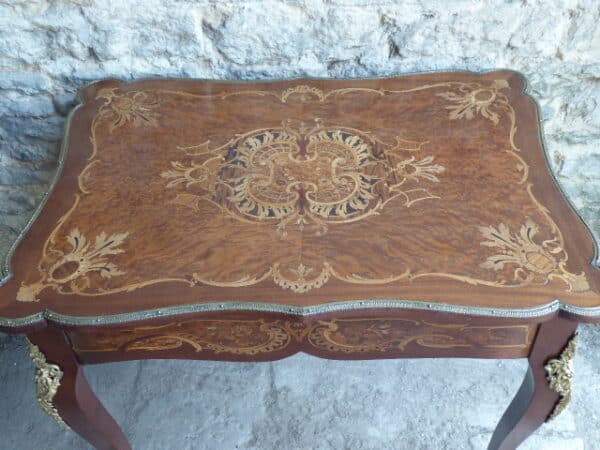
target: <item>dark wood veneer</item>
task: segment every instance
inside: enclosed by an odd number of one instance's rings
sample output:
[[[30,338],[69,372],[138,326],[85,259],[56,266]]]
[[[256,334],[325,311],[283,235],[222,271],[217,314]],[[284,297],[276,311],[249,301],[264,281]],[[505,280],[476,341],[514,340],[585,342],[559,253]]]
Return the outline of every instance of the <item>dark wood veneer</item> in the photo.
[[[479,319],[462,315],[415,311],[398,311],[381,309],[350,314],[334,314],[303,317],[277,314],[237,313],[215,313],[185,318],[160,320],[130,325],[106,327],[78,327],[67,331],[74,351],[82,362],[93,363],[117,360],[175,358],[237,361],[242,360],[276,360],[301,351],[330,359],[369,359],[411,357],[445,357],[516,358],[528,356],[538,325],[522,321],[493,318]]]
[[[99,449],[130,449],[125,436],[88,387],[80,365],[114,361],[173,358],[260,361],[279,359],[300,351],[330,359],[359,359],[422,357],[529,358],[530,368],[523,385],[492,438],[490,450],[515,448],[549,416],[560,396],[547,385],[544,365],[561,353],[580,321],[600,321],[600,275],[591,262],[596,248],[588,230],[563,197],[548,168],[540,140],[537,108],[524,92],[525,78],[509,70],[484,74],[442,73],[369,80],[301,80],[242,83],[184,80],[100,81],[84,89],[65,138],[65,164],[48,202],[15,251],[12,263],[13,275],[0,289],[0,331],[25,334],[63,374],[56,396],[49,399],[65,422]]]

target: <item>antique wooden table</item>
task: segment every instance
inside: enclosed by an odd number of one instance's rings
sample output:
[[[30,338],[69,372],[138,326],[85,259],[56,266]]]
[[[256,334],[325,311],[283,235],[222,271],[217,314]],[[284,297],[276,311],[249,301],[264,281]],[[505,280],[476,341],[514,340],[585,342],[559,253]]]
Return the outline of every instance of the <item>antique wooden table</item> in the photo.
[[[447,73],[352,81],[297,80],[277,82],[232,83],[183,80],[101,81],[82,90],[81,103],[71,115],[56,180],[41,209],[4,263],[4,285],[0,290],[0,330],[11,333],[27,333],[35,365],[39,401],[45,411],[101,449],[130,449],[126,437],[92,392],[80,368],[85,364],[152,358],[175,358],[240,361],[272,361],[301,351],[325,358],[344,359],[427,357],[528,358],[530,364],[524,383],[494,432],[489,449],[513,449],[541,424],[561,411],[570,399],[575,329],[580,321],[600,321],[600,276],[592,261],[597,252],[592,237],[553,181],[541,144],[536,105],[524,92],[525,80],[515,72],[502,71],[485,74]]]

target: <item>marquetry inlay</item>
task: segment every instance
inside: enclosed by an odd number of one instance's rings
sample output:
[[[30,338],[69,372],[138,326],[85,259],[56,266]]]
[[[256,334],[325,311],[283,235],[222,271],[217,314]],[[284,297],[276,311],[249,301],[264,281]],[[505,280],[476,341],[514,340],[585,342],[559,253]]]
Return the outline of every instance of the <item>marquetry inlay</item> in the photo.
[[[92,154],[80,172],[72,207],[64,214],[47,239],[38,265],[38,276],[23,282],[16,300],[37,302],[43,292],[92,296],[129,292],[146,286],[169,282],[184,283],[192,290],[197,286],[239,288],[262,283],[301,294],[326,286],[331,281],[367,286],[445,279],[470,285],[510,287],[557,283],[564,292],[583,292],[590,289],[585,273],[571,269],[563,235],[547,208],[535,196],[529,168],[516,142],[517,122],[506,79],[478,82],[442,81],[395,90],[354,87],[327,90],[305,83],[283,89],[237,90],[197,93],[190,90],[102,88],[95,97],[98,108],[91,125]],[[177,119],[177,111],[187,111],[185,126]],[[131,210],[119,215],[116,205],[127,205]],[[135,157],[135,169],[123,160]],[[92,215],[95,223],[84,226]],[[460,125],[463,134],[452,133]]]
[[[353,222],[378,212],[387,203],[399,197],[407,208],[417,201],[438,198],[419,184],[439,183],[437,175],[444,171],[444,167],[434,163],[434,156],[419,152],[425,143],[408,142],[397,135],[391,143],[380,140],[373,133],[340,126],[328,126],[317,118],[310,124],[302,122],[294,126],[291,120],[284,121],[281,127],[255,130],[239,135],[219,148],[211,148],[209,142],[182,149],[188,162],[173,161],[171,169],[162,173],[162,177],[169,179],[168,188],[182,184],[204,190],[204,195],[182,194],[178,201],[193,207],[200,201],[212,202],[224,213],[240,219],[258,222],[275,222],[278,235],[287,237],[287,229],[294,227],[302,231],[310,227],[317,235],[326,233],[328,225]]]
[[[424,320],[382,317],[366,319],[336,319],[305,323],[296,321],[259,319],[255,320],[236,320],[230,319],[208,320],[194,320],[158,326],[148,326],[110,332],[90,332],[85,341],[75,345],[77,352],[142,351],[162,351],[178,349],[191,349],[196,352],[211,352],[217,354],[253,355],[282,351],[292,344],[337,353],[402,352],[409,346],[443,349],[479,348],[488,349],[527,349],[532,342],[531,325],[471,325],[464,323],[437,323]]]

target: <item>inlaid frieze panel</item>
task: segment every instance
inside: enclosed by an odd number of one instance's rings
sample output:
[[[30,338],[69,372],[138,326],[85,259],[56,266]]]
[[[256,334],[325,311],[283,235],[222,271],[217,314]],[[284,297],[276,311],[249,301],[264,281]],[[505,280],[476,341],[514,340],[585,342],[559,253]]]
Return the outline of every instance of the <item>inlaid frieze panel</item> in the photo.
[[[249,320],[220,319],[216,320],[191,320],[157,326],[147,326],[116,330],[104,330],[73,333],[74,348],[78,352],[153,352],[179,349],[230,355],[255,355],[281,352],[292,346],[295,351],[301,350],[347,354],[400,353],[410,346],[433,349],[503,349],[526,352],[532,342],[535,326],[523,324],[490,325],[478,325],[456,322],[431,322],[423,319],[382,317],[372,318],[318,320],[309,322],[282,319],[276,320],[263,319]]]

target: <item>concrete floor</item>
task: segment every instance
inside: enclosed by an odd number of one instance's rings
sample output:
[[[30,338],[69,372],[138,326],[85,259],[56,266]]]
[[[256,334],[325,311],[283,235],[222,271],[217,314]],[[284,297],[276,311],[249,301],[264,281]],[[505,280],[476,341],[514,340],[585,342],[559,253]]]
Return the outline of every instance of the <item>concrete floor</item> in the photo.
[[[526,367],[526,360],[469,360],[465,359],[350,361],[330,361],[300,354],[284,360],[271,363],[231,363],[196,361],[152,361],[117,363],[86,367],[86,374],[99,397],[121,425],[135,450],[194,449],[277,449],[399,449],[422,450],[443,449],[484,449],[497,422],[521,383]],[[90,449],[73,431],[61,429],[39,409],[35,401],[32,366],[21,337],[0,335],[0,450]],[[581,325],[581,339],[575,363],[576,374],[574,399],[568,409],[554,421],[544,426],[522,446],[522,450],[599,450],[600,444],[600,326]]]

